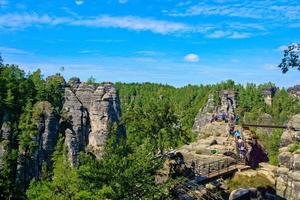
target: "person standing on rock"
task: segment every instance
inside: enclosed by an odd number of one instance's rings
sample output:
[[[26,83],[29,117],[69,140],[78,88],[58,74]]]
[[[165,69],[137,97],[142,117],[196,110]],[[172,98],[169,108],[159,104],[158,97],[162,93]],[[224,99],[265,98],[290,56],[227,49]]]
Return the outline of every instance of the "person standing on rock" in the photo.
[[[245,156],[247,152],[246,147],[244,142],[239,135],[238,137],[237,135],[237,145],[239,153],[239,156],[242,161],[246,160],[245,159]]]
[[[224,111],[223,110],[221,115],[222,121],[226,122],[226,115]]]

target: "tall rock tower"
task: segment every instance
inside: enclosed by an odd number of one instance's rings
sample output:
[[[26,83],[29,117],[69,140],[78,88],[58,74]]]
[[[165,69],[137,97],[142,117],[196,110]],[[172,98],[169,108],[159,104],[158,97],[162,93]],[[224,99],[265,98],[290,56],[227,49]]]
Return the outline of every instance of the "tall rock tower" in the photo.
[[[110,126],[119,122],[121,112],[119,96],[113,84],[109,82],[105,82],[96,87],[94,85],[90,85],[86,83],[81,83],[78,78],[72,78],[69,82],[68,86],[65,89],[65,100],[63,108],[66,122],[65,127],[65,145],[67,146],[68,156],[72,165],[76,165],[80,150],[84,149],[98,158],[102,156],[108,135]]]

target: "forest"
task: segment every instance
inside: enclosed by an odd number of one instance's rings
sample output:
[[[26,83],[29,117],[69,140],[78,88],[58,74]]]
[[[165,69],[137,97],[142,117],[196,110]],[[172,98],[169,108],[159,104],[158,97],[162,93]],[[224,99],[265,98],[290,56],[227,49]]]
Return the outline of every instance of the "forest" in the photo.
[[[19,155],[24,154],[29,157],[34,153],[37,142],[33,139],[36,133],[36,118],[39,114],[37,107],[40,102],[48,102],[51,110],[61,116],[64,96],[64,88],[67,83],[59,73],[45,78],[40,69],[31,73],[26,73],[15,65],[0,63],[0,124],[9,123],[12,129],[11,142],[5,145],[5,154],[2,161],[2,168],[0,172],[0,199],[114,199],[169,199],[168,191],[173,179],[162,185],[155,184],[155,174],[163,165],[163,159],[153,159],[158,149],[174,149],[195,140],[197,136],[192,130],[194,119],[197,113],[206,103],[209,93],[218,96],[218,92],[223,89],[233,89],[238,92],[238,114],[241,119],[249,122],[256,121],[257,116],[263,113],[271,114],[274,124],[283,125],[293,115],[300,112],[300,104],[298,100],[288,94],[286,88],[278,88],[271,106],[266,105],[260,92],[269,87],[276,87],[272,82],[258,85],[251,83],[245,85],[237,84],[231,80],[211,85],[189,85],[179,88],[167,85],[152,83],[115,83],[120,98],[122,113],[121,122],[126,128],[126,138],[116,144],[115,127],[110,128],[111,134],[105,148],[105,152],[102,159],[94,159],[88,154],[82,151],[80,155],[78,167],[70,167],[64,152],[63,133],[59,133],[59,140],[52,158],[52,166],[43,168],[41,176],[39,180],[32,179],[28,188],[25,190],[16,177],[17,164]],[[266,147],[271,157],[270,162],[276,165],[276,157],[278,153],[278,143],[281,131],[274,131],[268,140],[272,141]],[[91,78],[88,83],[97,85],[96,81]]]

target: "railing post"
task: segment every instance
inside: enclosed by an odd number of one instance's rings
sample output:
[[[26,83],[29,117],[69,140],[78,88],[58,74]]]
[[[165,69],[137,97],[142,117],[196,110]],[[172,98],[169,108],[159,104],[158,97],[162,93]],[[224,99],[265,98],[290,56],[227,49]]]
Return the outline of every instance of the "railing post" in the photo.
[[[220,166],[220,161],[219,159],[217,164],[218,166],[218,174],[219,176]]]

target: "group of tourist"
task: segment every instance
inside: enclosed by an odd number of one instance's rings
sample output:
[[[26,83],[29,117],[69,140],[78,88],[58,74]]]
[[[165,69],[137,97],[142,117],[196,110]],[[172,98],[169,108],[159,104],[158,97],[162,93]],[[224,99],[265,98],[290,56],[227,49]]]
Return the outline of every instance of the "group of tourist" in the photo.
[[[230,122],[237,124],[239,123],[239,116],[235,113],[226,114],[223,110],[221,113],[213,113],[212,115],[211,122],[219,121]]]

